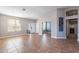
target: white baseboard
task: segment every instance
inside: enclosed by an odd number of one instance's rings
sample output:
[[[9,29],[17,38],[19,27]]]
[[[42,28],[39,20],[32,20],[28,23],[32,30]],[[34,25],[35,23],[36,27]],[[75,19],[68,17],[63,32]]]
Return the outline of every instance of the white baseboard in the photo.
[[[55,36],[51,36],[51,38],[53,38],[57,39],[57,37]]]
[[[66,39],[66,37],[61,37],[51,36],[51,38],[60,39]]]
[[[5,38],[14,37],[24,35],[28,35],[26,34],[19,34],[17,35],[5,36],[0,37],[1,38]]]
[[[57,37],[57,39],[66,39],[66,37]]]

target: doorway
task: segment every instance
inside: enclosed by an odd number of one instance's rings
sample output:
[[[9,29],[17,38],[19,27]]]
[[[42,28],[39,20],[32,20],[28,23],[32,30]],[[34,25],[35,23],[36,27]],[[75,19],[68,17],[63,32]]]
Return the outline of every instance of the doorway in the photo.
[[[77,40],[77,33],[78,29],[77,31],[78,27],[78,19],[77,18],[75,19],[70,19],[66,20],[66,35],[67,39],[71,39],[72,41],[72,39]]]
[[[42,22],[42,34],[47,34],[45,33],[51,34],[51,22],[49,21],[45,22]]]

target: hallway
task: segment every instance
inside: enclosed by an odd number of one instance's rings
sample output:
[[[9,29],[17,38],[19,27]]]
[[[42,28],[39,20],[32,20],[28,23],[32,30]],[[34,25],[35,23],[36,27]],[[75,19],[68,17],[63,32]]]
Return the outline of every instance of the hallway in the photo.
[[[68,19],[66,25],[67,26],[66,29],[66,34],[68,39],[71,40],[77,41],[78,37],[78,19]]]

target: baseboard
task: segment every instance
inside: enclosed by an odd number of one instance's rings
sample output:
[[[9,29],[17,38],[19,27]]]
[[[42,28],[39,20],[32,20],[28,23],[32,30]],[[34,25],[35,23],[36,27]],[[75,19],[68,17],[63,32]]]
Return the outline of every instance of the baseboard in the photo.
[[[66,37],[57,37],[57,39],[66,39]]]
[[[66,39],[66,37],[61,37],[51,36],[51,38],[58,39]]]
[[[1,38],[5,38],[14,37],[24,35],[28,35],[26,34],[19,34],[17,35],[5,36],[0,37]]]
[[[51,36],[51,38],[57,39],[57,37],[55,36]]]

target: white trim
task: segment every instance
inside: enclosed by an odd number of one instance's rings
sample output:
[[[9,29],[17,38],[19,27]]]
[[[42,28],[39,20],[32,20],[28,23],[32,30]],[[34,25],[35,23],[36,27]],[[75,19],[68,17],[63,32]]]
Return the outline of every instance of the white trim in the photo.
[[[66,37],[57,37],[57,39],[66,39]]]
[[[17,35],[5,36],[0,37],[1,38],[5,38],[14,37],[24,35],[28,35],[26,34],[19,34]]]
[[[51,36],[51,38],[60,39],[66,39],[66,37],[61,37]]]
[[[57,39],[57,37],[55,36],[51,36],[51,38],[53,38]]]
[[[43,35],[39,33],[37,33],[40,35]]]

